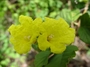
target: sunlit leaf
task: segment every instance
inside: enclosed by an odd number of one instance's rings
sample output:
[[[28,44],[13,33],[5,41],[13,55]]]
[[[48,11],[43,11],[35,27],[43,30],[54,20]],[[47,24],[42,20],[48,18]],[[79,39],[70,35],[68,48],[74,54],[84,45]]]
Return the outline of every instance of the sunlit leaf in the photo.
[[[67,9],[63,9],[60,13],[60,17],[64,18],[70,25],[71,22],[75,22],[73,21],[77,20],[80,15],[80,11],[78,10],[70,11],[72,10]]]

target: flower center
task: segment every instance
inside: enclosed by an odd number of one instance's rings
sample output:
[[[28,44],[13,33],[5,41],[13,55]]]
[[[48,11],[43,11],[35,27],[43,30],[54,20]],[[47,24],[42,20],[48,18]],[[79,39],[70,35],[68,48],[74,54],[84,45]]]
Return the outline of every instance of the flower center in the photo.
[[[30,36],[26,36],[23,38],[27,41],[29,41],[31,37]]]
[[[51,41],[51,39],[55,36],[52,34],[47,37],[47,41]]]

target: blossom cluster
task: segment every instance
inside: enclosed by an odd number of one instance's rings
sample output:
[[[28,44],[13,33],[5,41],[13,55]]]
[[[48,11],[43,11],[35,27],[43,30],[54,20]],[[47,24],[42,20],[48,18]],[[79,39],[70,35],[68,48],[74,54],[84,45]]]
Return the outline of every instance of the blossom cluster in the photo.
[[[62,53],[64,50],[65,52],[66,46],[67,46],[71,44],[74,40],[75,35],[75,31],[74,29],[69,27],[68,23],[63,19],[62,18],[55,20],[57,19],[48,18],[46,17],[44,21],[40,18],[36,18],[34,21],[31,17],[21,15],[19,18],[19,20],[20,24],[16,25],[14,25],[14,24],[9,27],[9,29],[8,29],[11,35],[10,37],[10,41],[13,45],[16,51],[21,54],[26,53],[31,49],[32,45],[33,44],[38,43],[38,46],[40,50],[44,51],[49,48],[52,53],[57,53],[55,54]]]

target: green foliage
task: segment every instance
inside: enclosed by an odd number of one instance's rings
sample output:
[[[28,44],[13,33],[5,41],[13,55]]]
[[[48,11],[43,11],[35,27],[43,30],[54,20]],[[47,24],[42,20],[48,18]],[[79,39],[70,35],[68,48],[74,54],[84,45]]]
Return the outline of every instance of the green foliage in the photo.
[[[80,14],[80,11],[78,9],[76,10],[71,11],[70,9],[64,9],[60,12],[59,16],[63,18],[70,24],[70,23],[75,21],[79,18]]]
[[[6,33],[1,33],[0,36],[0,65],[1,67],[5,67],[10,64],[10,66],[14,63],[10,61],[12,60],[9,59],[15,60],[13,59],[17,59],[21,57],[23,59],[19,54],[15,53],[14,49],[10,46],[12,45],[9,45],[9,40],[7,36],[7,35],[4,34]],[[12,67],[18,66],[16,65]],[[15,63],[17,63],[16,61]]]
[[[88,44],[90,44],[90,15],[87,13],[83,14],[80,18],[81,22],[81,25],[78,31],[79,35],[81,40]]]
[[[85,5],[89,0],[78,0],[74,1],[76,0],[71,0],[72,7],[75,8],[83,9]]]
[[[50,55],[50,51],[44,51],[40,52],[40,53],[36,55],[35,60],[35,67],[42,67],[42,66],[47,64],[48,62],[48,56]]]
[[[66,50],[61,54],[54,55],[49,61],[49,63],[44,67],[66,67],[66,66],[70,59],[73,59],[71,58],[75,56],[75,51],[79,50],[78,49],[76,46],[70,45],[71,46],[67,46]]]
[[[20,67],[16,64],[19,62],[11,62],[11,59],[15,60],[14,61],[19,58],[23,59],[19,54],[15,53],[14,49],[12,47],[9,42],[9,36],[8,38],[9,32],[8,34],[7,29],[12,23],[17,24],[18,24],[18,16],[22,14],[23,15],[31,16],[33,19],[37,17],[40,17],[44,19],[44,17],[49,16],[47,17],[58,18],[62,17],[63,18],[70,24],[73,22],[79,20],[77,19],[81,20],[81,25],[79,29],[78,27],[78,32],[80,39],[84,42],[88,44],[90,44],[90,4],[87,11],[89,13],[82,14],[82,17],[81,14],[82,10],[85,11],[84,9],[86,4],[89,0],[68,0],[72,3],[70,4],[68,4],[67,0],[0,0],[0,67],[7,67],[9,65],[10,65],[9,67]],[[38,55],[35,57],[37,58],[36,60],[35,62],[37,62],[37,60],[39,60],[38,64],[35,66],[39,67],[39,63],[40,65],[41,66],[49,67],[49,66],[52,62],[54,64],[51,67],[59,67],[55,65],[59,65],[59,66],[64,63],[66,64],[68,62],[67,58],[70,58],[74,56],[74,52],[73,47],[74,48],[73,46],[69,46],[63,54],[61,54],[55,55],[50,58],[48,58],[50,54],[49,52],[45,53],[46,52],[42,52],[39,54],[43,56],[42,57]],[[55,63],[50,61],[53,60],[55,61]],[[62,58],[63,55],[66,58]],[[45,64],[47,64],[48,62],[48,65],[45,66]],[[36,49],[39,51],[41,50]],[[35,48],[37,48],[36,45]],[[67,51],[70,50],[70,52]],[[69,55],[72,54],[72,56]],[[73,48],[69,48],[70,47],[71,47]],[[36,57],[40,57],[38,58]],[[60,61],[60,65],[59,63]],[[76,32],[77,34],[77,31]],[[75,49],[76,51],[76,48]],[[20,61],[21,63],[21,60]]]
[[[50,51],[46,51],[40,52],[40,53],[36,55],[35,62],[35,67],[66,67],[66,65],[70,59],[73,59],[71,58],[75,56],[75,51],[76,51],[79,49],[75,46],[71,45],[66,47],[68,48],[61,54],[56,54],[53,56],[49,58],[50,54],[51,54]]]

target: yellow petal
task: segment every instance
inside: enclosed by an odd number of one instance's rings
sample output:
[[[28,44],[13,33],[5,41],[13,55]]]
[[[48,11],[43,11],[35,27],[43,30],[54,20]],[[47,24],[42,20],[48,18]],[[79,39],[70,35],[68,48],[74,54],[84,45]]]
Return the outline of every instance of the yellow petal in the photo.
[[[65,51],[66,47],[66,45],[60,44],[54,44],[49,48],[51,48],[51,52],[58,54],[59,54]]]
[[[23,25],[27,26],[29,23],[29,25],[32,24],[33,20],[32,18],[27,16],[21,15],[19,17],[19,22]]]
[[[38,45],[41,50],[45,50],[50,47],[50,44],[47,40],[47,34],[43,34],[39,36],[37,42],[38,40]]]
[[[30,51],[31,49],[31,48],[30,44],[18,44],[18,46],[14,46],[14,47],[17,53],[18,52],[20,54],[26,53]]]
[[[73,28],[69,28],[65,34],[62,34],[61,38],[59,38],[61,44],[63,44],[70,45],[73,41],[74,43],[75,34],[75,30]]]

